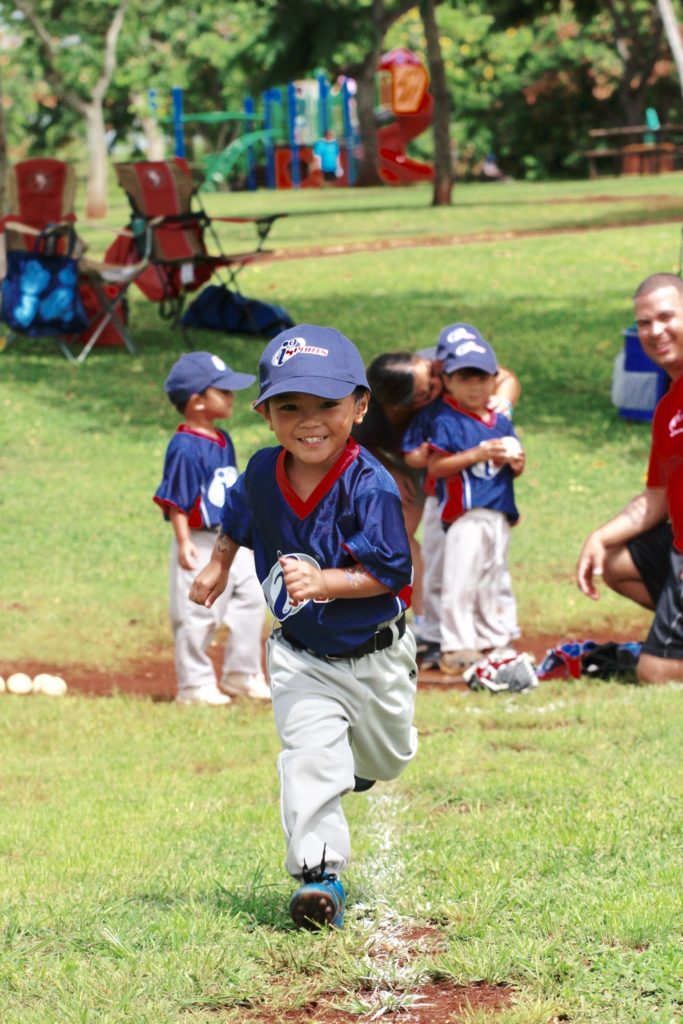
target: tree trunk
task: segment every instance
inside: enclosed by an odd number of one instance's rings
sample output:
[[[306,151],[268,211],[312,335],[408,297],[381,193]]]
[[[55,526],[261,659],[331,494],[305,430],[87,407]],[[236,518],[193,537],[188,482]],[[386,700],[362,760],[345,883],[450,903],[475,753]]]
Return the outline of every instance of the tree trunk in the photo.
[[[421,0],[420,11],[425,34],[428,62],[431,80],[431,91],[434,101],[433,131],[434,147],[434,177],[432,206],[451,205],[452,201],[453,176],[450,143],[450,106],[447,80],[439,36],[439,30],[436,18],[436,0]]]
[[[356,72],[357,91],[356,96],[356,103],[362,151],[362,155],[356,179],[356,186],[373,186],[382,184],[380,171],[374,108],[374,84],[376,68],[379,58],[379,47],[376,47]]]
[[[97,102],[91,102],[83,105],[83,112],[86,124],[86,137],[89,160],[88,169],[85,212],[87,217],[93,219],[101,219],[105,217],[107,212],[107,177],[108,163],[104,120],[102,104]]]

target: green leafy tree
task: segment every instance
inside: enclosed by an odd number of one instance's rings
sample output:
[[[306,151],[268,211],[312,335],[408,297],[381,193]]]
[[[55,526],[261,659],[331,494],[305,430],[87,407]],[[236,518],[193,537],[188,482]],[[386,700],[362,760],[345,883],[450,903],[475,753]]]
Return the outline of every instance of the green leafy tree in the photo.
[[[45,78],[58,101],[65,104],[83,120],[89,157],[86,212],[90,217],[100,217],[106,214],[107,154],[105,135],[104,100],[116,68],[118,44],[129,0],[99,0],[87,3],[77,3],[70,0],[14,0],[12,5],[23,17],[34,38]]]

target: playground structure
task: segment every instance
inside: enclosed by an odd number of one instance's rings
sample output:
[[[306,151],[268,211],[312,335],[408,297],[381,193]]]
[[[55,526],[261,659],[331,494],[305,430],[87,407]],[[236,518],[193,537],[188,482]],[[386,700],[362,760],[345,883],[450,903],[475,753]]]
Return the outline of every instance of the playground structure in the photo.
[[[355,100],[356,82],[343,76],[331,85],[322,71],[314,79],[291,82],[285,87],[266,90],[262,95],[262,111],[258,111],[253,97],[245,97],[242,112],[184,113],[181,88],[173,89],[173,116],[164,120],[173,124],[176,157],[186,158],[184,126],[193,123],[216,124],[233,121],[238,127],[238,133],[224,149],[205,158],[205,179],[201,189],[213,190],[232,183],[253,191],[261,184],[270,189],[321,187],[323,176],[313,150],[316,141],[331,129],[340,144],[340,165],[336,185],[354,185],[360,144]],[[433,98],[428,91],[429,75],[421,59],[411,51],[399,47],[384,55],[378,65],[376,115],[381,177],[387,184],[400,185],[433,179],[432,165],[409,158],[406,151],[408,144],[429,128],[433,114]]]

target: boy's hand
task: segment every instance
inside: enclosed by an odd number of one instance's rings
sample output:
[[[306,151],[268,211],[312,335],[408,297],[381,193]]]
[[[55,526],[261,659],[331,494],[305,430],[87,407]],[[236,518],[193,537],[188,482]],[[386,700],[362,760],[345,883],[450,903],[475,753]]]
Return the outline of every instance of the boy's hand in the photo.
[[[477,461],[485,462],[491,460],[497,465],[501,465],[507,461],[507,449],[504,438],[496,438],[482,442],[474,450],[478,457]]]
[[[179,564],[183,569],[190,570],[195,569],[199,557],[199,553],[196,547],[189,537],[186,540],[178,544],[178,560]]]
[[[284,579],[291,604],[296,605],[305,600],[327,600],[328,596],[323,571],[308,562],[294,558],[280,557],[279,563],[283,571]]]
[[[210,608],[226,587],[228,578],[228,570],[212,559],[197,576],[190,587],[189,598],[195,603]]]

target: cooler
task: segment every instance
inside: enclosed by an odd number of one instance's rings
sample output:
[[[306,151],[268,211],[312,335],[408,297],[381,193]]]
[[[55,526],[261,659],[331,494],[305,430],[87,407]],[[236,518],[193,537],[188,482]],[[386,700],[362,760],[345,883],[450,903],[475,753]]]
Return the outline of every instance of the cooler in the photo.
[[[617,356],[614,362],[612,385],[612,402],[617,408],[619,415],[628,420],[650,421],[656,404],[668,388],[671,379],[644,353],[635,326],[623,330],[624,342],[623,349]]]

